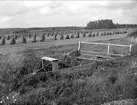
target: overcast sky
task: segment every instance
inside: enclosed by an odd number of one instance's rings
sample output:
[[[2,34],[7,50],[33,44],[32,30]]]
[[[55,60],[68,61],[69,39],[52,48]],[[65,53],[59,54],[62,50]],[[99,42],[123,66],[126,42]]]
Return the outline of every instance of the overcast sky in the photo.
[[[137,1],[133,0],[116,0],[118,1],[106,0],[108,1],[103,0],[93,1],[95,0],[85,1],[65,1],[61,0],[61,1],[56,0],[52,1],[0,1],[0,28],[19,27],[43,27],[62,26],[86,26],[87,22],[100,19],[111,19],[116,23],[130,23],[137,24]]]

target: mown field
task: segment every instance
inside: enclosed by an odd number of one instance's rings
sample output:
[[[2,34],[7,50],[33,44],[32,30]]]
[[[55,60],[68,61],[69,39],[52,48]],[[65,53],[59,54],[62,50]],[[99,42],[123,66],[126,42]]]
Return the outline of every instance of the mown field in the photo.
[[[136,104],[137,93],[137,89],[136,87],[137,83],[136,66],[137,58],[136,51],[136,40],[130,37],[122,38],[128,35],[124,35],[120,35],[104,36],[91,37],[91,39],[88,38],[84,40],[92,41],[107,42],[111,43],[126,44],[130,44],[130,43],[134,44],[134,48],[132,50],[132,54],[129,56],[114,60],[106,62],[96,62],[98,66],[89,70],[83,71],[75,73],[68,74],[52,73],[40,72],[35,75],[30,75],[34,71],[41,68],[41,62],[40,58],[43,56],[48,56],[60,58],[63,55],[76,49],[78,45],[76,41],[83,40],[85,38],[73,39],[56,40],[51,41],[43,42],[28,44],[7,45],[1,46],[0,67],[0,87],[1,91],[0,93],[1,103],[7,105],[49,105],[100,105],[104,103],[113,101],[117,100],[128,99],[134,99],[132,105]]]

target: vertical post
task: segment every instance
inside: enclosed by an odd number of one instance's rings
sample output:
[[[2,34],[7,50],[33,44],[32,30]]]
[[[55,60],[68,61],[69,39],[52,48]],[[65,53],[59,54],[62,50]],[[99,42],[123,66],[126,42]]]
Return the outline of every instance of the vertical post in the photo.
[[[108,56],[110,52],[109,53],[110,47],[110,43],[108,43],[107,52]]]
[[[80,49],[80,42],[79,40],[78,49],[79,51]]]
[[[131,53],[132,43],[131,45],[130,43],[129,52],[129,56]]]
[[[107,54],[109,54],[109,52],[110,46],[108,42]]]

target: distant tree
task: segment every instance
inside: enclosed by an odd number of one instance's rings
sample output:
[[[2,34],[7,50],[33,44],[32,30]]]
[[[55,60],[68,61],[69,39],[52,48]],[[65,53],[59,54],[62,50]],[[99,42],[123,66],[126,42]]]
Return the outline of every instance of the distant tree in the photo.
[[[6,42],[4,37],[3,36],[1,43],[1,45],[5,45]]]
[[[33,37],[33,39],[32,43],[36,43],[37,42],[36,37],[36,33]]]
[[[45,36],[44,33],[41,37],[40,43],[41,42],[45,41]]]
[[[8,34],[7,39],[8,40],[10,40],[10,36]]]
[[[22,39],[22,43],[25,43],[23,44],[27,43],[26,39],[27,38],[23,36]]]
[[[111,19],[102,19],[104,20],[91,21],[87,23],[86,29],[102,29],[100,28],[104,29],[115,28],[137,28],[137,24],[118,24],[117,22],[115,25]]]
[[[68,36],[67,34],[66,39],[69,39],[69,35]]]
[[[16,39],[14,38],[12,38],[10,44],[12,45],[16,44]]]

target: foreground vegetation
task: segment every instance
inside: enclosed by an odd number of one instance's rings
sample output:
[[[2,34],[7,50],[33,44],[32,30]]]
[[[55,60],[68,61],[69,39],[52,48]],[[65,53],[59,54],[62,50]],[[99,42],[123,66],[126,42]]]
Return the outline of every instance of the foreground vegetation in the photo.
[[[110,102],[127,99],[132,99],[132,105],[136,105],[137,91],[137,64],[136,66],[137,60],[137,45],[133,46],[131,55],[124,57],[104,62],[96,62],[97,66],[91,69],[92,70],[87,70],[69,74],[57,72],[45,72],[48,70],[42,70],[35,74],[32,73],[41,68],[41,57],[45,55],[60,58],[60,56],[77,48],[77,45],[69,46],[62,46],[56,47],[56,46],[44,49],[27,49],[23,50],[15,49],[18,51],[10,51],[10,53],[5,54],[1,54],[0,59],[0,103],[4,105],[100,105],[105,103]],[[124,38],[113,42],[121,41],[121,44],[123,39],[127,43]],[[25,43],[25,39],[23,37],[22,41]]]
[[[47,55],[52,56],[50,55],[59,56],[65,52],[73,50],[71,46],[66,50],[61,50],[59,46],[59,48],[55,47],[46,49],[36,50],[35,51],[30,49],[29,50],[25,50],[21,52],[13,52],[7,55],[1,55],[0,70],[0,76],[1,80],[0,84],[1,91],[0,93],[1,103],[7,105],[7,104],[12,105],[27,105],[25,104],[32,105],[99,105],[108,102],[125,99],[136,99],[137,97],[137,87],[136,89],[137,81],[136,63],[137,61],[137,46],[135,45],[130,56],[125,57],[118,59],[113,60],[104,62],[97,62],[96,61],[97,65],[94,69],[79,72],[70,74],[60,74],[59,72],[55,73],[42,71],[34,75],[31,74],[41,67],[41,63],[40,56]],[[136,100],[132,102],[135,104]]]

